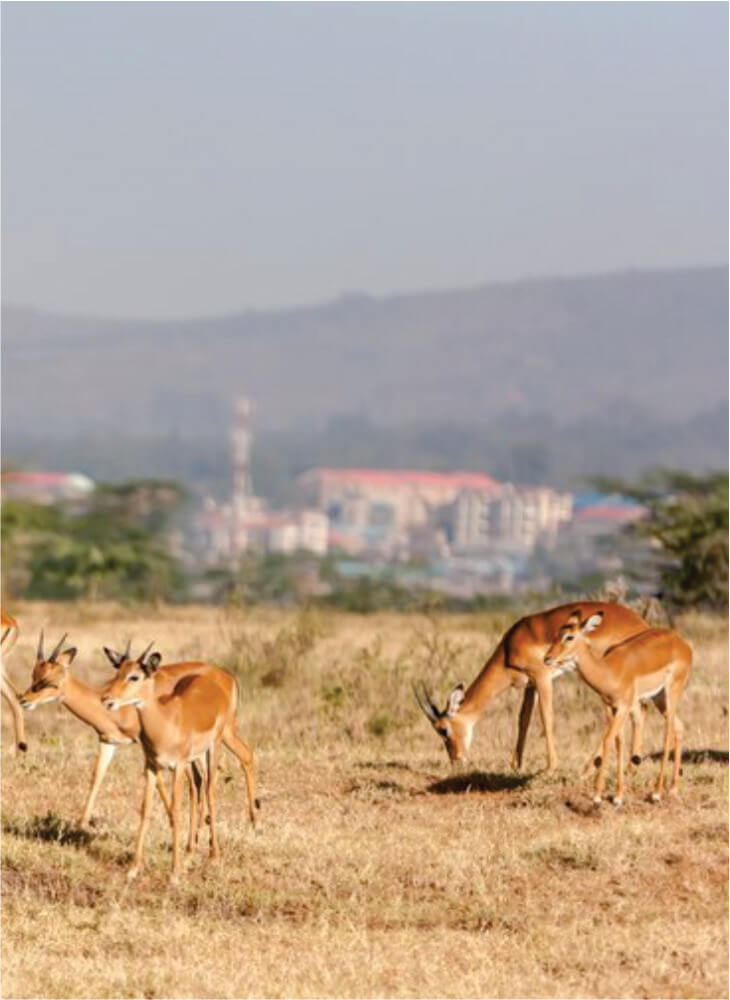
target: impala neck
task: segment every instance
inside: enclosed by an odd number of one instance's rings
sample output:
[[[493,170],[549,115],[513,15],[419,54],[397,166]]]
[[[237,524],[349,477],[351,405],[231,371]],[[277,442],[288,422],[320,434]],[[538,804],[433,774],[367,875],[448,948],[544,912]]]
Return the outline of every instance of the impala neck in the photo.
[[[504,650],[503,642],[500,643],[480,673],[467,690],[462,704],[459,710],[459,715],[477,718],[482,715],[494,698],[512,685],[512,679],[505,665]]]
[[[598,657],[587,641],[582,641],[576,656],[579,673],[585,682],[596,691],[600,693],[606,686],[606,669],[605,658]]]
[[[155,679],[146,682],[140,695],[144,700],[143,705],[137,705],[134,709],[138,716],[144,741],[155,746],[164,744],[175,724],[176,711],[171,711],[171,707],[163,705],[160,701],[160,697],[155,684]]]
[[[101,700],[105,692],[104,688],[96,688],[69,674],[66,678],[60,700],[77,718],[94,728],[100,736],[114,735],[118,732],[127,737],[136,737],[139,727],[134,725],[135,713],[124,710],[112,713],[103,706]]]

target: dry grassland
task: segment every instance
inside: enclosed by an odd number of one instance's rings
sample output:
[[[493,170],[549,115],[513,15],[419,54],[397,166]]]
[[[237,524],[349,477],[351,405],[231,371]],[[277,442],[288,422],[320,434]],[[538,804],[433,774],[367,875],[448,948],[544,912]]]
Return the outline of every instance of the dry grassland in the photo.
[[[134,636],[137,650],[153,637],[167,660],[204,657],[236,670],[243,691],[242,730],[259,757],[262,810],[256,832],[247,825],[243,776],[227,758],[219,802],[222,861],[209,864],[204,844],[179,888],[169,888],[169,827],[158,802],[149,837],[148,868],[134,885],[125,880],[141,799],[142,756],[139,747],[120,748],[98,800],[96,834],[88,839],[73,828],[87,790],[97,737],[57,705],[28,715],[28,755],[11,757],[9,720],[3,715],[2,996],[23,997],[727,997],[727,762],[694,756],[685,763],[682,799],[651,806],[646,800],[658,764],[646,760],[630,783],[625,807],[594,810],[578,771],[594,743],[603,717],[597,697],[573,675],[560,679],[555,692],[560,771],[554,777],[539,773],[546,756],[537,712],[528,743],[525,775],[508,770],[520,695],[511,691],[495,703],[478,727],[469,768],[455,773],[413,698],[409,682],[423,676],[442,702],[451,683],[472,678],[508,623],[504,616],[417,617],[195,608],[136,609],[29,604],[14,608],[24,633],[7,665],[18,686],[25,687],[41,623],[51,643],[66,628],[80,652],[73,670],[98,683],[111,675],[100,648]],[[727,621],[694,615],[679,624],[694,646],[696,667],[682,709],[689,750],[728,750]],[[646,750],[658,751],[663,727],[652,709],[646,731]]]

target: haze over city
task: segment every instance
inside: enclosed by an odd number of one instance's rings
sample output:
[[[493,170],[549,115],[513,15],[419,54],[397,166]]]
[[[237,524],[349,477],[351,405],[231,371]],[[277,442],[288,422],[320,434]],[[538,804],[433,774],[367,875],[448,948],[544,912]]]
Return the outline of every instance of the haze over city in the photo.
[[[727,260],[728,12],[725,4],[344,4],[12,3],[2,10],[3,288],[5,302],[55,312],[113,317],[193,317],[325,301],[351,290],[377,294],[454,288],[529,277],[721,264]]]

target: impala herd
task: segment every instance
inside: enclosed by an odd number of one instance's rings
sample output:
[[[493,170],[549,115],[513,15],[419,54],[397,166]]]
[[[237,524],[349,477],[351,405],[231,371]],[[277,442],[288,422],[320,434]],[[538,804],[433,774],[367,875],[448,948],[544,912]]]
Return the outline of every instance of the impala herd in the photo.
[[[619,603],[574,602],[521,618],[507,631],[470,687],[459,684],[450,692],[444,709],[439,711],[423,683],[413,686],[418,703],[442,741],[452,762],[465,761],[477,722],[497,695],[511,687],[524,689],[512,766],[521,768],[526,737],[536,696],[544,728],[548,771],[557,767],[552,702],[552,681],[566,671],[575,671],[602,698],[606,711],[606,726],[596,751],[588,761],[596,766],[594,803],[600,803],[604,795],[608,757],[613,747],[617,754],[616,807],[624,801],[624,733],[627,716],[633,721],[631,761],[640,762],[643,720],[648,700],[666,717],[663,753],[652,801],[661,798],[670,751],[674,758],[669,793],[677,793],[680,773],[683,727],[676,712],[692,668],[692,650],[673,629],[650,627],[640,615]],[[102,688],[90,686],[70,672],[77,649],[65,646],[65,634],[47,657],[41,630],[30,686],[20,697],[2,668],[2,695],[12,710],[17,750],[27,750],[22,710],[57,701],[97,733],[99,744],[91,784],[80,822],[82,829],[91,825],[97,794],[118,746],[141,744],[145,762],[144,795],[133,863],[128,874],[133,878],[144,864],[144,844],[156,785],[172,829],[172,880],[176,882],[182,870],[180,843],[180,809],[184,779],[189,785],[190,817],[187,853],[195,851],[204,810],[208,813],[211,858],[219,854],[216,830],[216,781],[222,746],[237,758],[245,775],[250,822],[254,825],[257,803],[254,755],[237,731],[238,687],[235,679],[229,672],[203,661],[163,664],[161,654],[149,647],[133,659],[129,642],[122,653],[105,647],[103,651],[117,673]],[[2,649],[5,656],[17,641],[19,628],[15,620],[2,611]],[[172,795],[168,798],[163,771],[172,771]]]

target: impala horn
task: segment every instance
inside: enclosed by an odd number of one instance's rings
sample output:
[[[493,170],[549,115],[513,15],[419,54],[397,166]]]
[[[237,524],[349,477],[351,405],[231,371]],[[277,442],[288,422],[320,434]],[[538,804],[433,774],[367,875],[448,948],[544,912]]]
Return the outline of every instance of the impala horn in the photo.
[[[56,658],[60,651],[69,633],[64,633],[62,637],[59,641],[51,654],[49,658],[50,662],[56,662]]]
[[[420,685],[420,690],[415,682],[412,684],[415,697],[420,707],[429,720],[433,722],[440,716],[428,693],[425,685],[421,680]]]
[[[43,652],[44,632],[41,628],[39,639],[37,651],[37,661],[41,661],[45,660],[44,651]]]
[[[140,655],[136,661],[141,665],[144,663],[145,659],[152,648],[154,641],[152,641]]]

